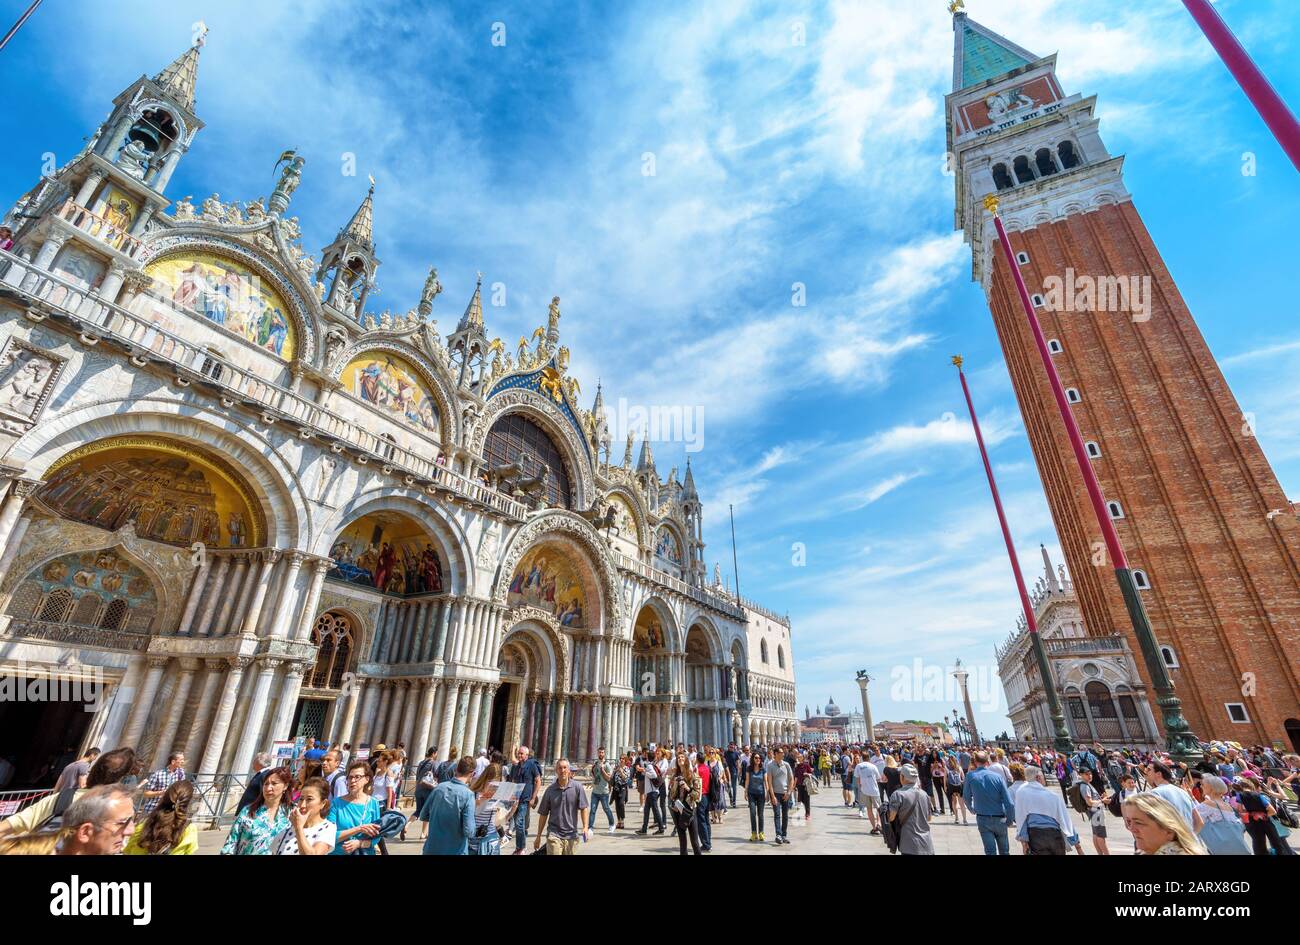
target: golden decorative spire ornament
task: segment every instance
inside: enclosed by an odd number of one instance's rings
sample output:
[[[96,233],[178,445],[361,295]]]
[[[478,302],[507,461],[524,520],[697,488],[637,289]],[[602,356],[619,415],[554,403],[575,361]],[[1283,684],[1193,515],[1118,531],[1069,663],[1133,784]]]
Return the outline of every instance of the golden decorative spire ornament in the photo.
[[[963,359],[961,355],[953,355],[951,358],[952,364],[960,369],[964,363]]]
[[[984,197],[983,202],[985,209],[997,216],[999,208],[999,198],[995,195],[991,193]]]
[[[954,16],[960,12],[964,12],[965,5],[963,0],[953,0],[948,5],[948,10],[950,14]]]

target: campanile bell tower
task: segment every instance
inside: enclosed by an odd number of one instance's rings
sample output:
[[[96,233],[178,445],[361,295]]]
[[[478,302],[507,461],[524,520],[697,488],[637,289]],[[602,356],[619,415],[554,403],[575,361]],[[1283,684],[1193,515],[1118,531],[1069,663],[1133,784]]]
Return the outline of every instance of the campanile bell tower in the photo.
[[[1055,364],[1067,393],[1189,725],[1201,737],[1300,747],[1300,524],[1137,211],[1123,178],[1124,157],[1110,154],[1100,135],[1095,98],[1062,88],[1055,73],[1056,55],[1041,58],[967,17],[954,3],[954,82],[946,106],[948,146],[956,173],[955,224],[972,248],[972,276],[984,289],[1089,635],[1129,637],[1130,651],[1139,651],[1089,500],[983,199],[994,193]],[[1070,691],[1120,723],[1121,736],[1133,728],[1123,692]]]

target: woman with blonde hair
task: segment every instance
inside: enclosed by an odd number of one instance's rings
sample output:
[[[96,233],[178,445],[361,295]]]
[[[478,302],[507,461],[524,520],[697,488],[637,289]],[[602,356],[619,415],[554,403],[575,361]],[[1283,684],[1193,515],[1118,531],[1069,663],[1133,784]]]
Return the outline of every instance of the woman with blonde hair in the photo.
[[[61,836],[59,832],[33,832],[7,837],[0,841],[0,856],[23,855],[48,855],[53,854]]]
[[[676,828],[681,855],[685,856],[688,835],[694,856],[700,855],[700,840],[696,822],[696,811],[701,800],[701,778],[696,767],[690,763],[687,752],[683,749],[677,753],[676,761],[668,780],[668,806]]]
[[[1199,840],[1194,836],[1181,815],[1173,805],[1157,794],[1149,791],[1132,795],[1121,802],[1125,824],[1135,840],[1139,854],[1152,855],[1204,855],[1206,850]]]
[[[141,822],[122,850],[125,855],[189,855],[198,853],[197,825],[190,821],[189,809],[194,791],[193,783],[184,779],[169,786],[152,812]]]

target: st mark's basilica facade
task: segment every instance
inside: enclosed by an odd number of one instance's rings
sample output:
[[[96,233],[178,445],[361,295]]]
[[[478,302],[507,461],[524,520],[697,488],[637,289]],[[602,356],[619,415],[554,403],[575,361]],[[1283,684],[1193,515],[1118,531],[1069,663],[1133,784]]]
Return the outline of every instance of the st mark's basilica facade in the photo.
[[[254,753],[300,735],[361,744],[404,741],[409,750],[530,746],[546,760],[649,741],[762,742],[797,739],[790,621],[731,594],[704,565],[700,502],[690,467],[661,479],[648,442],[614,459],[600,391],[586,410],[559,339],[559,299],[533,337],[508,348],[486,333],[480,287],[445,338],[432,320],[441,286],[432,270],[417,305],[404,315],[367,312],[377,267],[371,192],[319,258],[304,251],[289,206],[306,162],[286,151],[266,202],[172,201],[163,193],[203,123],[193,110],[200,49],[194,46],[156,75],[131,82],[82,151],[19,198],[5,218],[15,242],[0,258],[0,676],[72,686],[103,681],[92,704],[70,699],[0,705],[0,751],[17,765],[17,785],[64,748],[134,746],[155,764],[184,749],[191,772],[246,771]]]

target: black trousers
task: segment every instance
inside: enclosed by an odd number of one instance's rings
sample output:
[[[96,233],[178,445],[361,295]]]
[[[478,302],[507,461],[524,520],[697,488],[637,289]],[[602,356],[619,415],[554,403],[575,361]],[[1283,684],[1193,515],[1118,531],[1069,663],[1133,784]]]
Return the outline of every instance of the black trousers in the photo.
[[[658,798],[663,795],[657,794],[646,796],[646,803],[643,809],[643,823],[641,829],[643,832],[647,831],[651,814],[653,813],[655,820],[657,830],[662,831],[665,825],[663,816],[660,811]]]
[[[680,855],[687,856],[687,838],[689,834],[693,855],[700,855],[700,846],[694,809],[686,808],[680,813],[674,809],[671,810],[676,834],[679,840]]]
[[[625,815],[625,808],[627,797],[627,789],[625,787],[620,789],[616,788],[610,793],[613,800],[618,824],[623,824]]]

